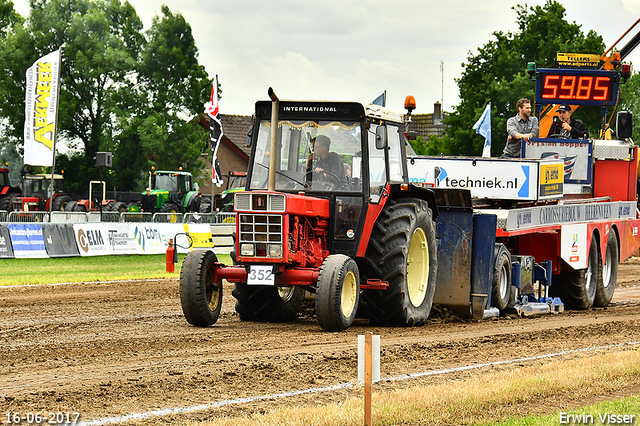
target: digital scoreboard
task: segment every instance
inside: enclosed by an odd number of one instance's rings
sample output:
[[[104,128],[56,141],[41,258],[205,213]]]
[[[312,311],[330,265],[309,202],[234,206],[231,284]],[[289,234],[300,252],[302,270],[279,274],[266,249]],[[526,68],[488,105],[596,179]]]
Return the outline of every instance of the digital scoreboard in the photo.
[[[616,104],[618,90],[619,74],[613,71],[588,69],[538,69],[536,73],[536,104],[563,104],[612,106]]]

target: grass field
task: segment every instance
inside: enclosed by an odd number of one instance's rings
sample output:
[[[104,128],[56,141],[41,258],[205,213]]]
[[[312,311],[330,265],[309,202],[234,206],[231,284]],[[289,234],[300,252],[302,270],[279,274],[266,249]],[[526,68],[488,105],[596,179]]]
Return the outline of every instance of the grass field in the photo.
[[[584,402],[604,394],[631,387],[637,387],[640,380],[640,350],[626,351],[599,355],[599,363],[590,357],[568,360],[551,361],[540,365],[524,366],[516,369],[471,376],[466,379],[455,379],[431,386],[417,386],[401,390],[381,391],[374,388],[372,402],[373,425],[459,425],[542,426],[568,424],[640,424],[640,399],[637,395],[589,404]],[[363,402],[361,398],[350,398],[340,403],[311,407],[285,406],[263,414],[253,414],[243,417],[225,418],[196,424],[210,426],[274,426],[278,425],[351,426],[361,425],[363,420]],[[565,405],[566,409],[551,408]]]
[[[166,256],[162,255],[129,255],[33,259],[0,259],[0,285],[50,284],[76,282],[104,281],[134,279],[146,279],[179,277],[181,265],[185,255],[180,254],[173,273],[166,273]],[[219,260],[229,265],[230,261],[229,255],[218,255]]]

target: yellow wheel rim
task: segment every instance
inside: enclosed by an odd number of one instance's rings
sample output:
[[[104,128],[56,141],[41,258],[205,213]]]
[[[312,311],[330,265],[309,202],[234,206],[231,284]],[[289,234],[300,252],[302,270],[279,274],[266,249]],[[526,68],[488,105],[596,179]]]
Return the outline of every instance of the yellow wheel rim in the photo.
[[[277,290],[279,295],[282,300],[286,302],[290,301],[293,296],[295,292],[295,287],[291,286],[293,287],[277,287]]]
[[[356,306],[356,301],[358,293],[358,289],[356,277],[353,271],[349,271],[345,277],[342,288],[341,295],[341,309],[344,317],[350,317],[354,310]]]
[[[214,275],[214,269],[210,268],[207,272],[205,279],[206,295],[207,302],[209,307],[212,312],[216,310],[218,307],[220,297],[219,296],[220,289],[221,284],[214,289],[214,285],[213,281]]]
[[[410,302],[416,307],[420,306],[425,299],[429,275],[429,250],[426,235],[422,228],[416,228],[411,238],[407,261],[407,283]]]

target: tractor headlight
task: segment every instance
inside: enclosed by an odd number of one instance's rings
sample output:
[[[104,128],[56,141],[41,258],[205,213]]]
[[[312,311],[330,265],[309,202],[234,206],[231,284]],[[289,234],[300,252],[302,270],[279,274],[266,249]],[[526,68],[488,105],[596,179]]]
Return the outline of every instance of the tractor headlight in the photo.
[[[280,244],[269,244],[269,257],[274,258],[278,258],[282,257],[282,245]]]
[[[254,245],[249,243],[242,243],[240,247],[241,256],[254,256]]]

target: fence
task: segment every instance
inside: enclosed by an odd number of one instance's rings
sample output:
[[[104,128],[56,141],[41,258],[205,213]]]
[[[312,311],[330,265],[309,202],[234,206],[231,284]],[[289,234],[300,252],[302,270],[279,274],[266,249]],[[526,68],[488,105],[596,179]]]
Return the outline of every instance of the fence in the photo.
[[[51,213],[34,211],[27,212],[19,211],[5,212],[7,211],[0,211],[0,222],[21,223],[40,223],[44,222],[55,223],[85,223],[118,222],[185,223],[197,223],[215,225],[224,225],[235,224],[236,220],[236,214],[224,212],[206,213],[161,213],[127,212],[120,213],[116,212],[60,212],[56,211]]]

